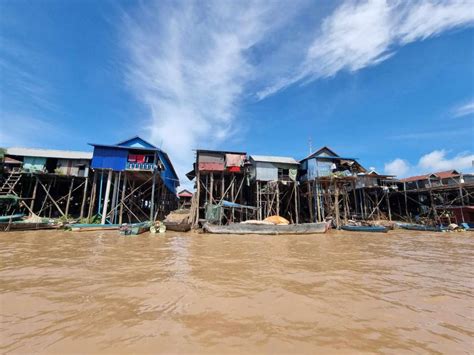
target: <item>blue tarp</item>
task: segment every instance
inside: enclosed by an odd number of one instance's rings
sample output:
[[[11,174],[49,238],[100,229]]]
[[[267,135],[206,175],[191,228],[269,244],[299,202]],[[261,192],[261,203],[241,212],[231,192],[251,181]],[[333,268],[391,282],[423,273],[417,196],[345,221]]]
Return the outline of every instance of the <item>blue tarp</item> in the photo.
[[[224,200],[223,201],[222,199],[221,204],[223,207],[236,208],[257,209],[256,207],[243,205],[239,204]]]

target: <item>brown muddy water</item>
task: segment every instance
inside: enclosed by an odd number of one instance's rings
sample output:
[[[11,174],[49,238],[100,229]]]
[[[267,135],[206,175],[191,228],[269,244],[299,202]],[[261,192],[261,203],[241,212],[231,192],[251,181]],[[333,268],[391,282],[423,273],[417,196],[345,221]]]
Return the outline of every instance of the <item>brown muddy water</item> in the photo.
[[[2,353],[241,353],[380,353],[391,354],[414,353],[471,353],[474,348],[474,233],[454,233],[396,232],[363,235],[332,231],[324,235],[300,236],[227,236],[169,233],[154,236],[147,234],[136,237],[122,237],[115,232],[85,233],[40,231],[0,234],[1,348]]]

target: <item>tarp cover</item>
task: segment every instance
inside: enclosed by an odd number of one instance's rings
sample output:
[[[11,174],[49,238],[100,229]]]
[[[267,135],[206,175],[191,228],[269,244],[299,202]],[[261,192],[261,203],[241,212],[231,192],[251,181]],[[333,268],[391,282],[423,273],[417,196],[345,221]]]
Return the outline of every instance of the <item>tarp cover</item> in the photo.
[[[226,166],[229,167],[238,167],[242,166],[245,158],[245,155],[235,154],[226,154],[225,158],[226,160]]]
[[[213,223],[217,223],[221,221],[222,215],[222,205],[206,204],[205,209],[205,218],[208,222]]]
[[[295,169],[289,169],[289,177],[292,181],[296,181],[297,175],[297,171],[299,170]]]
[[[201,163],[201,161],[198,165],[199,172],[200,171],[224,171],[225,169],[225,167],[224,162],[220,163],[214,162],[207,162]]]

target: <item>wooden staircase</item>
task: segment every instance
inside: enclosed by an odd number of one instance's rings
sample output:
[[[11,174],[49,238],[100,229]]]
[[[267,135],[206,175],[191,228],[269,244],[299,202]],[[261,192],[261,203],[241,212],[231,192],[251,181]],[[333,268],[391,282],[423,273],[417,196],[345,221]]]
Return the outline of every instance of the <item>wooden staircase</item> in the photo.
[[[14,194],[14,189],[17,184],[20,180],[22,175],[21,172],[13,170],[8,177],[4,182],[0,189],[0,195]]]

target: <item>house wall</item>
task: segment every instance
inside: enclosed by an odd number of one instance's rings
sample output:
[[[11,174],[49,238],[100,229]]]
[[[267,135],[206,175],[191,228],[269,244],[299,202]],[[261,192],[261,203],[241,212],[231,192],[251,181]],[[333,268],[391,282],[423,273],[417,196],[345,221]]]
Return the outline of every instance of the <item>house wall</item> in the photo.
[[[316,159],[310,159],[308,160],[307,161],[307,179],[312,180],[316,178],[326,176],[330,176],[332,172],[331,169],[332,162],[321,161],[317,162]]]
[[[124,171],[126,167],[128,155],[128,149],[120,149],[105,147],[94,147],[93,159],[92,160],[91,167],[95,169],[111,169],[115,171]]]
[[[255,176],[256,180],[263,181],[274,181],[278,180],[278,167],[271,163],[263,162],[256,162],[255,165]]]
[[[88,176],[89,164],[89,160],[71,159],[58,159],[58,166],[56,172],[63,175],[78,176],[84,177]]]
[[[45,167],[46,162],[46,158],[38,157],[24,157],[23,165],[23,169],[31,171],[42,171]]]

